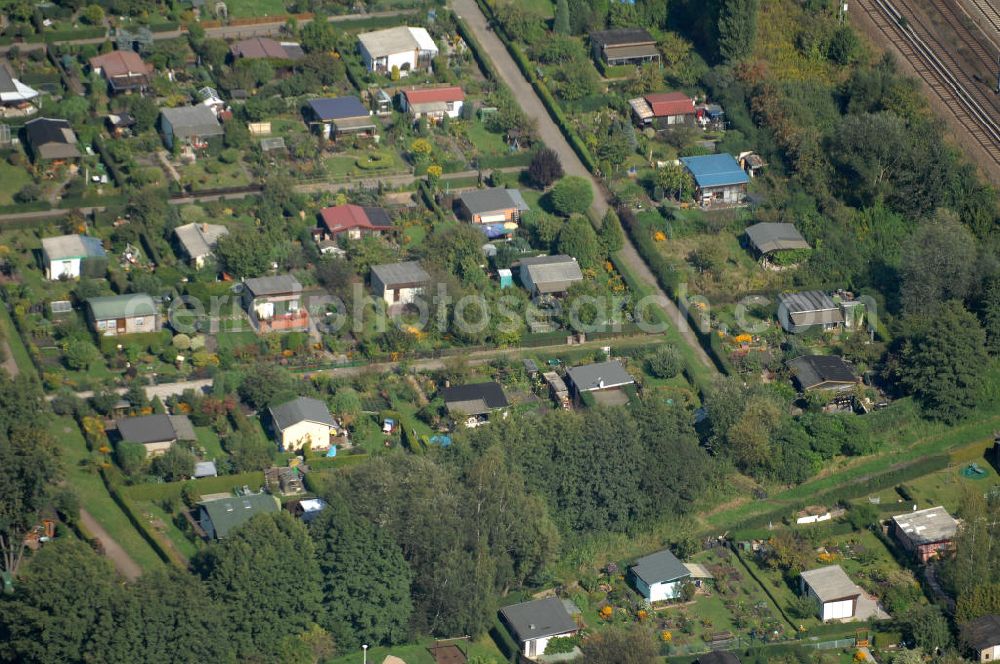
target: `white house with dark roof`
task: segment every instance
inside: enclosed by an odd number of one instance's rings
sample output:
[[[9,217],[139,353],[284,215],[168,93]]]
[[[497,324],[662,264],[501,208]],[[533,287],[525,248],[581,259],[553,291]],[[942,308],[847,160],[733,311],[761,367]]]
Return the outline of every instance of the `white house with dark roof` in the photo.
[[[278,275],[247,279],[243,283],[242,301],[251,323],[259,334],[281,331],[305,331],[309,329],[309,319],[307,310],[301,306],[303,286],[292,274]]]
[[[504,607],[500,611],[500,617],[518,643],[521,654],[530,659],[535,659],[543,655],[550,640],[554,638],[572,636],[580,632],[580,626],[573,616],[578,610],[571,611],[566,605],[569,600],[564,601],[556,597],[549,597]]]
[[[638,559],[635,565],[629,568],[629,577],[638,592],[646,599],[651,602],[665,601],[675,599],[681,596],[681,587],[686,580],[690,579],[692,572],[670,551],[665,549],[659,552]]]
[[[496,187],[498,188],[474,189],[460,194],[458,198],[458,205],[461,216],[467,220],[477,224],[518,223],[522,213],[530,209],[519,190]]]
[[[960,632],[960,640],[963,647],[971,652],[976,662],[991,662],[1000,661],[1000,615],[988,614],[962,625]]]
[[[330,448],[332,439],[341,435],[341,428],[330,412],[325,402],[318,399],[307,397],[298,397],[291,401],[269,408],[273,430],[281,451],[296,451],[308,444],[312,450],[326,450]]]
[[[45,270],[46,278],[50,280],[58,280],[62,278],[73,279],[79,278],[84,265],[88,261],[106,258],[106,253],[100,240],[97,238],[76,234],[42,238],[42,256]]]
[[[430,276],[417,261],[404,262],[371,266],[371,286],[374,296],[383,299],[388,305],[407,304],[412,304],[423,291],[430,281]]]

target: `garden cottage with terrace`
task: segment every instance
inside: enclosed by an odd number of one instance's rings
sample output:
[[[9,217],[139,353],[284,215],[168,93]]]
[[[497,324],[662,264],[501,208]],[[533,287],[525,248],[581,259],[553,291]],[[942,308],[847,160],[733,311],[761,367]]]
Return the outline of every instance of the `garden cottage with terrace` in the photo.
[[[519,273],[520,279],[524,287],[534,296],[544,295],[549,296],[564,295],[572,285],[583,281],[583,275],[578,263],[574,258],[563,254],[552,256],[542,256],[524,259],[520,260]]]
[[[221,498],[199,503],[199,524],[209,540],[224,540],[232,530],[249,520],[255,515],[278,512],[280,508],[277,499],[272,495],[265,493],[260,493],[240,496]]]
[[[453,119],[459,117],[464,104],[465,94],[461,87],[455,86],[448,87],[413,89],[399,91],[400,110],[407,113],[415,120],[426,117],[435,122],[439,121],[446,117]]]
[[[858,378],[851,366],[839,356],[831,355],[805,355],[788,361],[787,365],[799,390],[805,392],[816,390],[847,391],[852,390],[858,383]]]
[[[597,401],[606,405],[622,405],[628,401],[628,397],[623,388],[635,385],[635,380],[625,369],[621,362],[616,360],[609,361],[573,367],[567,370],[567,377],[572,387],[575,397],[579,400],[586,394],[593,394]]]
[[[113,94],[136,92],[143,93],[148,88],[153,68],[151,64],[145,63],[138,54],[130,50],[120,50],[90,58],[89,62],[92,72],[104,78],[107,82],[109,91]]]
[[[243,284],[243,298],[244,307],[248,313],[251,324],[259,334],[282,331],[307,331],[309,327],[308,312],[301,307],[302,286],[293,275],[281,275],[247,279]]]
[[[124,418],[117,421],[117,433],[121,440],[125,442],[140,444],[145,448],[147,457],[163,455],[177,440],[192,441],[196,439],[192,423],[186,415],[151,414],[151,415]]]
[[[389,306],[412,304],[424,291],[430,280],[429,274],[415,261],[379,265],[371,267],[371,285],[374,296],[383,299]]]
[[[222,225],[203,223],[191,223],[177,227],[174,232],[181,250],[193,267],[200,270],[213,255],[214,250],[220,238],[229,233],[228,229]]]
[[[638,592],[646,599],[651,602],[656,602],[676,599],[681,597],[681,588],[685,581],[690,579],[691,573],[685,565],[669,550],[664,550],[638,559],[635,565],[629,568],[629,577]]]
[[[130,334],[155,332],[160,329],[160,319],[157,307],[150,295],[143,293],[135,293],[91,298],[87,300],[88,317],[94,331],[101,336],[118,336]]]
[[[365,235],[375,235],[382,236],[395,230],[388,213],[384,208],[349,204],[322,208],[318,214],[319,222],[316,232],[321,243],[332,241],[345,237],[349,239],[359,239]]]
[[[77,137],[67,120],[62,119],[38,118],[25,123],[23,131],[25,143],[34,161],[62,162],[74,160],[81,157]]]
[[[358,34],[358,47],[364,66],[368,71],[389,74],[396,68],[401,75],[405,76],[410,71],[429,69],[433,59],[439,54],[439,49],[426,29],[419,27],[401,26]]]
[[[500,384],[496,382],[486,382],[482,383],[448,387],[442,390],[441,394],[450,415],[456,419],[463,418],[464,427],[473,428],[490,421],[497,413],[504,417],[509,404]]]

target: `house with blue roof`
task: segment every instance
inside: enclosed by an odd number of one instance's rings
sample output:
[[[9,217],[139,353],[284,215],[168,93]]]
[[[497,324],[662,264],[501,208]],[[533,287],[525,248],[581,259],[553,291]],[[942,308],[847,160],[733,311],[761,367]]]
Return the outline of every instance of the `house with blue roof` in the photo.
[[[749,177],[732,155],[725,153],[720,154],[686,157],[680,159],[681,164],[690,172],[696,184],[696,199],[702,206],[723,205],[739,205],[745,203]]]
[[[303,111],[307,123],[315,131],[332,140],[344,134],[357,134],[374,135],[377,126],[368,108],[355,96],[313,99],[308,101]]]

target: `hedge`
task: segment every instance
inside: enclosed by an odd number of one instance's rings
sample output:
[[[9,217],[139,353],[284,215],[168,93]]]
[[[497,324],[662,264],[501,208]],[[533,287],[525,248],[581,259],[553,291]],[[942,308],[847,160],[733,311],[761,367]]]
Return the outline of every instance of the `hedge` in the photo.
[[[264,474],[261,470],[242,474],[228,475],[166,483],[150,483],[133,485],[122,488],[122,493],[130,499],[156,501],[179,499],[182,495],[183,487],[191,482],[201,495],[226,492],[245,485],[254,490],[259,489],[264,483]]]
[[[121,494],[117,485],[109,476],[106,470],[102,468],[100,472],[105,485],[112,498],[125,514],[134,527],[163,561],[177,565],[182,568],[186,568],[186,562],[171,554],[160,542],[158,537],[149,527],[145,520],[135,513],[130,502]]]
[[[455,15],[455,20],[457,31],[470,49],[474,58],[486,77],[495,83],[499,83],[501,80],[498,73],[489,59],[483,52],[481,46],[468,27],[464,20]]]
[[[333,469],[341,468],[355,465],[367,461],[368,457],[368,453],[359,453],[339,452],[336,457],[317,457],[309,459],[307,463],[310,471]]]
[[[435,199],[426,181],[420,180],[418,183],[418,190],[425,203],[434,213],[438,218],[442,222],[447,220],[447,215]]]
[[[165,347],[170,342],[171,336],[169,330],[161,330],[156,332],[139,333],[114,336],[100,336],[99,343],[101,352],[105,354],[109,354],[117,352],[117,345],[127,346],[137,345],[147,348]]]
[[[737,547],[731,545],[729,546],[744,569],[755,581],[763,590],[770,599],[784,620],[790,625],[793,630],[797,630],[796,622],[792,620],[785,612],[784,608],[772,593],[769,584],[766,584],[762,579],[758,577],[754,569],[746,563]]]

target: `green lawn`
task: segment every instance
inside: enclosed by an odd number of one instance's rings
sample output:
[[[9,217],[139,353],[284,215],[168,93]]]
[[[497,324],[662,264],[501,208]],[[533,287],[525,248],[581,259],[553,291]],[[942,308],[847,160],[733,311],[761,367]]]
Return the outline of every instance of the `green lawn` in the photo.
[[[285,4],[284,0],[229,0],[227,6],[230,17],[237,18],[273,16],[281,15],[286,13]]]
[[[251,345],[257,342],[258,336],[253,331],[238,331],[234,332],[222,332],[217,335],[218,350],[229,349],[236,349],[247,345]],[[249,327],[249,322],[244,324]]]
[[[80,501],[80,505],[90,513],[143,569],[152,570],[161,567],[164,563],[150,546],[134,528],[126,516],[111,497],[98,473],[80,465],[88,460],[100,457],[88,451],[82,434],[72,418],[51,416],[49,430],[59,445],[63,456],[67,483],[73,488]]]
[[[477,150],[482,155],[495,155],[493,156],[506,155],[510,152],[502,134],[491,132],[485,128],[482,122],[477,120],[467,123],[466,134]]]
[[[191,184],[194,190],[248,185],[250,183],[250,179],[243,167],[238,163],[226,164],[206,156],[193,164],[180,167],[179,171],[183,182]],[[207,167],[218,172],[212,173],[208,172]]]
[[[222,448],[219,436],[213,431],[211,427],[195,427],[195,433],[199,444],[205,451],[206,460],[219,460],[227,458],[227,455]]]
[[[7,309],[6,306],[0,305],[0,325],[3,331],[3,338],[7,340],[12,356],[20,371],[33,374],[36,373],[36,369],[18,333]]]
[[[162,523],[163,527],[158,529],[158,524],[151,524],[151,529],[159,532],[163,539],[168,540],[180,554],[189,559],[199,551],[199,545],[184,535],[184,533],[173,523],[174,517],[166,512],[160,505],[153,501],[131,501],[135,512],[140,516],[147,515]],[[161,545],[167,549],[169,545]]]
[[[985,491],[1000,482],[997,472],[983,456],[969,460],[904,483],[913,498],[913,503],[904,501],[893,487],[874,494],[880,498],[882,506],[898,502],[900,512],[909,511],[914,503],[920,509],[942,505],[952,513],[957,510],[963,494],[967,489]],[[986,471],[986,475],[981,479],[970,479],[963,476],[960,472],[971,462],[977,463],[980,468]],[[977,444],[977,448],[986,446]]]
[[[0,205],[10,205],[14,203],[13,196],[24,187],[33,181],[25,166],[23,167],[12,166],[6,160],[0,160]]]

